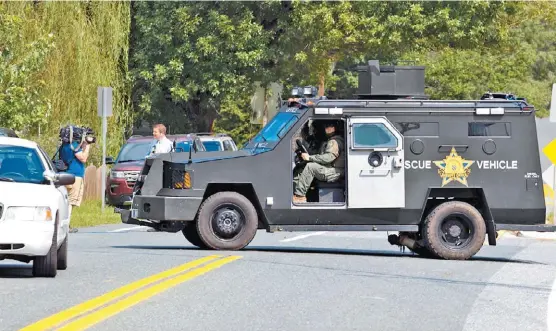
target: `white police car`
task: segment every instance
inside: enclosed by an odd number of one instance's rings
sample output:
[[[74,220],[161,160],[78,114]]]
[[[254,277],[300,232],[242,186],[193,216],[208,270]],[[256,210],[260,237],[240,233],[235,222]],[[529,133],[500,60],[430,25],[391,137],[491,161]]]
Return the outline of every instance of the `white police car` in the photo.
[[[57,173],[47,154],[34,142],[20,138],[0,137],[0,260],[7,259],[15,260],[27,263],[33,261],[33,275],[39,277],[55,277],[58,270],[65,270],[67,266],[67,250],[70,219],[68,197],[67,191],[64,185],[74,184],[75,179],[73,175],[65,173]]]

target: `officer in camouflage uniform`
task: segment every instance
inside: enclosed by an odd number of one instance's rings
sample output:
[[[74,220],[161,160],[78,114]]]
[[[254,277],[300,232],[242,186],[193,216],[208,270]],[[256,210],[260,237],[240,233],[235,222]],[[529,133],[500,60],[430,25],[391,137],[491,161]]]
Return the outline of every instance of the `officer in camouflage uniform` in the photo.
[[[344,141],[342,137],[336,134],[335,121],[324,121],[323,126],[326,133],[327,140],[322,144],[318,154],[314,155],[310,155],[306,153],[301,154],[302,159],[308,162],[304,168],[300,173],[294,175],[294,192],[293,203],[306,202],[306,193],[315,177],[318,181],[333,182],[337,180],[345,174]]]

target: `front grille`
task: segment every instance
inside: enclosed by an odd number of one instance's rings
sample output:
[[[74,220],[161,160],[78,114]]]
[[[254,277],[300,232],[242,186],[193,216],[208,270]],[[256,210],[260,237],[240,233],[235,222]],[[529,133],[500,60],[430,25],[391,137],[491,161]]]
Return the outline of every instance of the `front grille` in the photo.
[[[129,186],[133,186],[137,180],[137,179],[139,175],[139,171],[124,171],[124,177],[126,181]]]

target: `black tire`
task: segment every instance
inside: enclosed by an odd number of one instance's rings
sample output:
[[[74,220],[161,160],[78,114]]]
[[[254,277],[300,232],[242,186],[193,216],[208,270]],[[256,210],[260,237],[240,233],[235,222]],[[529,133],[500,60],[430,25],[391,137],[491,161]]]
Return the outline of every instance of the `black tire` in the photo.
[[[67,233],[66,236],[61,246],[58,250],[57,257],[57,269],[60,270],[66,270],[67,268],[67,253],[69,236]]]
[[[199,211],[197,219],[197,228],[200,238],[205,245],[209,248],[217,250],[239,250],[245,247],[252,241],[256,234],[258,226],[258,216],[256,210],[251,202],[244,196],[236,192],[228,192],[216,193],[205,200],[202,204]]]
[[[207,244],[206,246],[200,237],[196,226],[195,223],[191,222],[187,222],[182,230],[182,232],[187,241],[188,241],[193,245],[199,248],[204,249],[208,249]]]
[[[57,214],[54,226],[54,230],[51,247],[48,252],[45,256],[38,256],[34,258],[33,263],[32,269],[32,273],[34,277],[47,277],[54,278],[57,274],[57,268],[58,254],[57,243],[58,221],[58,216]]]
[[[466,260],[472,257],[482,248],[486,235],[486,224],[482,216],[478,210],[470,204],[460,201],[449,201],[441,204],[434,209],[427,217],[424,224],[423,233],[424,241],[427,249],[433,254],[443,259],[452,260]],[[461,237],[465,237],[462,243]]]

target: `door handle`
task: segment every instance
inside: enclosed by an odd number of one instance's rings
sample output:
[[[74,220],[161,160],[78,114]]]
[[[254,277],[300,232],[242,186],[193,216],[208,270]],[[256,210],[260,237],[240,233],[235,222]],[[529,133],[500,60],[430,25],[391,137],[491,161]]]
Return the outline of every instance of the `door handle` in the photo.
[[[464,153],[470,147],[467,145],[439,145],[438,150],[439,153],[448,153],[450,152],[453,147],[457,152]]]
[[[361,177],[380,176],[385,176],[389,174],[390,173],[390,169],[372,169],[368,170],[360,170],[360,172],[359,176]]]

